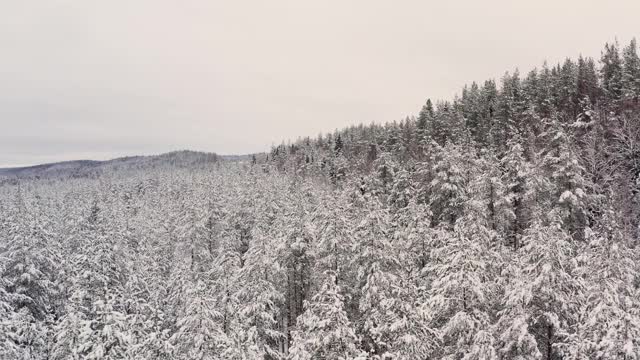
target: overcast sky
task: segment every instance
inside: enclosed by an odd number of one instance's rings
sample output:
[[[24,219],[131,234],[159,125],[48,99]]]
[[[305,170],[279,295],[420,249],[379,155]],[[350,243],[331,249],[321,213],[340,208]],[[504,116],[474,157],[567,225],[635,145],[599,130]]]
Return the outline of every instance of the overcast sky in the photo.
[[[75,0],[0,0],[0,166],[21,165],[82,158],[103,159],[126,155],[161,153],[182,148],[232,154],[264,151],[283,140],[330,131],[353,124],[392,121],[416,114],[427,97],[450,100],[465,83],[500,77],[507,70],[527,71],[547,60],[552,63],[581,54],[598,58],[604,43],[617,38],[623,43],[640,34],[640,0],[547,0],[527,1],[499,0],[465,1],[289,0],[170,0]]]

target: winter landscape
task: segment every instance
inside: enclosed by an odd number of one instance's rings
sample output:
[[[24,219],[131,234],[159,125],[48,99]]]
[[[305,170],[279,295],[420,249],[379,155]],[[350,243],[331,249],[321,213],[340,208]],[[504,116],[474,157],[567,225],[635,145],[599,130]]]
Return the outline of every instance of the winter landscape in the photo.
[[[598,56],[581,56],[531,69],[510,70],[498,79],[469,83],[449,99],[429,99],[400,121],[350,124],[318,135],[300,134],[294,139],[280,138],[260,151],[230,155],[184,150],[103,160],[77,160],[0,169],[0,359],[468,359],[640,359],[640,60],[636,41],[609,41]]]

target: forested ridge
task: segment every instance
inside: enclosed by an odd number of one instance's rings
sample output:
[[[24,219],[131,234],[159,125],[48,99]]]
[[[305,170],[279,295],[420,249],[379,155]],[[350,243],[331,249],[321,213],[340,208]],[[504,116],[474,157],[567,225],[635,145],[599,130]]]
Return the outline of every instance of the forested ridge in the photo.
[[[640,61],[635,42],[622,46],[607,43],[598,61],[582,57],[522,74],[517,71],[505,74],[498,84],[492,80],[467,86],[454,101],[427,101],[417,116],[382,125],[362,125],[273,147],[270,152],[237,161],[203,155],[183,166],[184,161],[167,161],[56,177],[7,177],[0,185],[0,359],[584,359],[640,359],[640,85]]]

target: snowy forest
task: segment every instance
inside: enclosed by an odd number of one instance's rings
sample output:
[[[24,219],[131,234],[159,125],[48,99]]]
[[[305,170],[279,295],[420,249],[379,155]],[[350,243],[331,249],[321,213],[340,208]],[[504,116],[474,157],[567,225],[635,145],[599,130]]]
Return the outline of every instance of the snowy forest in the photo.
[[[264,153],[233,159],[188,152],[170,154],[155,160],[49,174],[5,175],[0,180],[0,359],[477,359],[640,359],[640,62],[635,41],[625,45],[607,44],[598,60],[583,57],[524,73],[508,71],[500,80],[468,85],[451,101],[427,101],[416,116],[385,124],[361,125],[285,143]]]

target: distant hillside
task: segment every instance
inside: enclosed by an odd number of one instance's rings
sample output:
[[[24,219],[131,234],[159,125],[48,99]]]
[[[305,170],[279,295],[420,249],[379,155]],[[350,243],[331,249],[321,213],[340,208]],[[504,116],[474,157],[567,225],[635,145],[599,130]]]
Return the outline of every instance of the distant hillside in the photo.
[[[68,171],[74,169],[94,167],[103,163],[102,161],[84,160],[75,160],[73,161],[69,161],[45,164],[25,167],[5,168],[0,168],[0,176],[28,176],[38,174],[42,174],[50,172]]]
[[[151,168],[167,165],[182,167],[187,167],[217,162],[221,160],[226,161],[235,161],[247,158],[247,156],[220,156],[214,153],[199,152],[193,151],[175,151],[159,155],[147,156],[134,156],[118,158],[104,161],[88,160],[76,160],[44,164],[26,167],[6,168],[0,168],[0,177],[17,177],[21,178],[67,176],[78,177],[84,177],[104,171]]]

